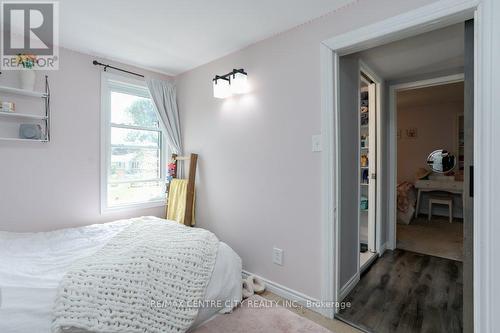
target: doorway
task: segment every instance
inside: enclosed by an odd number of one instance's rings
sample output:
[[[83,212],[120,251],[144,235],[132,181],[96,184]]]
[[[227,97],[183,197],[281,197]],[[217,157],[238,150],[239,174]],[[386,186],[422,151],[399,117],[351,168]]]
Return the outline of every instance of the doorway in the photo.
[[[391,100],[391,108],[395,112],[396,130],[396,177],[397,181],[396,224],[391,223],[391,228],[395,228],[396,240],[396,248],[462,262],[463,256],[464,168],[464,78],[463,73],[449,76],[397,85],[390,88],[395,100]],[[452,163],[444,170],[430,167],[426,162],[437,149],[443,151]]]
[[[465,290],[470,292],[474,288],[474,297],[466,305],[474,308],[474,321],[468,321],[475,332],[485,332],[491,328],[494,323],[489,296],[493,292],[492,285],[486,282],[495,275],[493,263],[490,258],[494,248],[488,237],[494,221],[490,218],[496,214],[494,202],[496,190],[494,169],[489,162],[499,160],[490,154],[494,145],[492,128],[497,124],[494,112],[496,81],[492,81],[498,67],[494,57],[498,50],[490,46],[489,42],[491,34],[497,27],[497,22],[489,17],[489,13],[495,10],[491,0],[466,0],[458,2],[438,1],[399,15],[323,40],[320,45],[322,130],[323,136],[322,177],[324,181],[322,210],[323,260],[322,299],[335,302],[340,300],[340,273],[338,269],[340,264],[340,230],[339,226],[340,208],[340,191],[339,176],[340,161],[338,149],[341,142],[337,128],[339,123],[339,56],[348,54],[437,29],[474,18],[475,38],[474,52],[476,56],[473,64],[475,83],[473,90],[475,101],[472,106],[475,116],[472,126],[474,130],[474,146],[481,148],[475,150],[473,159],[476,181],[468,183],[469,191],[474,193],[474,206],[470,205],[465,215],[471,214],[478,223],[470,226],[473,230],[475,241],[465,239],[465,244],[471,243],[471,247],[465,246],[465,251],[471,251],[473,255],[466,255],[465,265],[472,267],[468,281],[464,280]],[[338,309],[326,308],[321,311],[328,317],[333,318]],[[464,326],[467,319],[464,315]],[[469,256],[471,261],[467,263]]]
[[[339,186],[343,199],[340,203],[339,209],[342,217],[339,228],[340,238],[339,245],[339,282],[341,286],[340,295],[346,296],[358,282],[361,274],[377,257],[382,239],[380,218],[382,210],[378,183],[380,179],[376,171],[380,168],[380,142],[378,138],[382,122],[378,121],[381,110],[381,88],[382,82],[375,73],[356,55],[340,58],[340,74],[344,84],[340,86],[339,93],[343,111],[339,115],[340,126],[338,133],[342,142],[347,142],[339,150],[340,171]]]
[[[338,87],[339,109],[339,144],[338,163],[340,168],[339,187],[340,262],[340,300],[344,299],[361,305],[357,308],[340,311],[338,318],[352,323],[356,318],[362,321],[356,324],[368,330],[390,331],[390,327],[416,332],[426,328],[459,332],[472,330],[472,319],[471,294],[467,295],[462,285],[472,285],[472,279],[467,280],[467,275],[472,273],[471,262],[466,263],[462,271],[462,264],[448,261],[435,259],[431,256],[407,251],[395,251],[395,242],[391,244],[391,237],[387,237],[387,246],[390,251],[382,256],[361,278],[346,279],[346,255],[352,245],[348,240],[349,212],[353,212],[352,195],[348,190],[350,179],[347,171],[354,167],[351,158],[355,158],[348,143],[354,142],[351,132],[354,127],[351,117],[353,107],[350,103],[350,92],[353,88],[348,78],[353,76],[355,62],[361,59],[371,65],[386,83],[388,96],[387,101],[391,105],[397,91],[409,90],[411,83],[419,82],[411,88],[436,87],[436,78],[443,77],[442,73],[431,66],[436,59],[429,57],[412,61],[424,67],[419,70],[429,78],[423,79],[420,73],[408,78],[398,78],[387,76],[387,68],[374,66],[367,59],[369,50],[340,57],[338,64],[340,86]],[[388,152],[386,162],[389,184],[384,191],[390,205],[387,214],[395,207],[396,202],[389,193],[396,193],[395,168],[396,145],[394,140],[398,134],[395,114],[386,108],[386,114],[379,119],[386,127],[389,136],[383,140]],[[442,38],[454,40],[448,36],[459,31],[462,39],[462,66],[461,71],[467,73],[469,57],[473,54],[473,45],[463,28],[472,26],[474,22],[470,21],[430,32],[412,38],[426,38],[432,41]],[[464,96],[469,96],[462,104],[470,106],[470,100],[473,95],[473,76],[467,75],[461,90],[465,89]],[[388,302],[394,308],[406,308],[410,311],[404,316],[385,307],[375,307],[376,302]],[[434,298],[445,285],[454,290],[447,298],[440,300]],[[470,122],[464,121],[463,130],[470,128],[473,109],[464,107],[464,119],[468,118]],[[407,50],[408,46],[395,41],[395,45],[389,45],[391,57],[398,48]],[[418,137],[418,130],[410,128],[404,133],[410,137]],[[439,321],[425,321],[423,317],[431,317],[433,313],[439,317]],[[386,230],[391,234],[392,218],[386,220]],[[464,149],[464,160],[471,159],[471,150]],[[448,152],[441,150],[441,162],[450,157]],[[409,43],[414,46],[417,50],[423,44],[413,40]],[[464,179],[471,176],[464,164]],[[464,213],[468,207],[464,196]],[[418,262],[416,272],[410,268]],[[417,274],[419,278],[414,281],[412,273]],[[437,304],[445,305],[445,309],[439,309]],[[473,132],[469,131],[469,139],[473,138]],[[449,313],[451,317],[445,317],[443,311]],[[420,314],[411,308],[421,309]],[[465,53],[463,48],[464,44],[468,46]],[[447,279],[441,279],[442,274],[446,275]],[[472,219],[466,219],[468,223],[472,224]],[[390,60],[390,65],[398,62]],[[378,55],[380,50],[371,53]],[[417,61],[429,61],[427,64]],[[454,68],[443,68],[448,71]],[[436,43],[428,43],[432,47]],[[465,193],[463,185],[461,189]]]

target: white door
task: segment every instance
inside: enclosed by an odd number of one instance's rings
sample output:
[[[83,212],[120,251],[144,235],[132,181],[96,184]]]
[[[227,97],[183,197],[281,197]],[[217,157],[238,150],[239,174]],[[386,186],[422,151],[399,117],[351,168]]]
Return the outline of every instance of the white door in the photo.
[[[368,193],[368,201],[369,205],[368,216],[368,249],[372,252],[376,252],[376,204],[377,200],[376,196],[377,172],[376,168],[377,162],[377,157],[376,150],[377,144],[376,140],[377,136],[376,130],[377,126],[377,119],[376,117],[377,113],[376,106],[377,108],[376,84],[372,83],[368,87],[369,136],[368,149],[369,184]]]

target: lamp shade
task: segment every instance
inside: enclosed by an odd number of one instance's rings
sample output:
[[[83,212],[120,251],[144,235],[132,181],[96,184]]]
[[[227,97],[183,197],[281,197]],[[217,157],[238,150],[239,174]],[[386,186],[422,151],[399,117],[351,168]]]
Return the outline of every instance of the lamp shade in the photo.
[[[231,76],[231,85],[230,83],[232,93],[237,94],[242,94],[248,92],[247,74],[243,72],[238,71],[234,71],[232,75]]]
[[[231,91],[229,79],[219,78],[216,77],[213,81],[213,97],[222,99],[231,96],[232,92]]]

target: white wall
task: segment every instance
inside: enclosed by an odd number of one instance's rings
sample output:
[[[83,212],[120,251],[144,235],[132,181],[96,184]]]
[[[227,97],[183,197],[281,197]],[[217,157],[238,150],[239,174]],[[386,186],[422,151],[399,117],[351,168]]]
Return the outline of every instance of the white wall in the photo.
[[[321,132],[320,94],[320,42],[325,39],[432,2],[428,0],[410,1],[383,1],[359,1],[338,11],[183,74],[178,77],[178,99],[186,151],[200,153],[200,158],[197,197],[197,221],[201,227],[209,228],[237,251],[242,258],[245,269],[313,297],[321,298],[321,154],[311,152],[311,135]],[[217,100],[212,97],[211,81],[214,76],[242,67],[248,71],[252,92],[243,96],[225,100]],[[272,264],[272,246],[284,248],[284,267]]]
[[[415,175],[418,168],[428,169],[426,162],[428,155],[433,151],[439,149],[444,149],[454,153],[458,159],[457,146],[457,137],[458,115],[464,113],[464,103],[459,101],[440,103],[416,106],[398,106],[397,111],[397,127],[401,132],[401,139],[397,139],[397,177],[398,183],[405,181],[415,183]],[[463,202],[460,195],[453,195],[453,216],[457,218],[463,218]],[[428,211],[428,205],[430,193],[423,193],[420,201],[419,212],[425,215]],[[435,215],[448,216],[449,212],[445,207],[437,207],[433,210]],[[418,132],[418,136],[414,138],[407,137],[406,130],[410,128],[416,128]],[[403,92],[408,94],[408,91]]]
[[[48,72],[51,89],[51,143],[12,142],[0,141],[0,230],[19,231],[44,231],[63,227],[85,225],[128,217],[144,215],[163,215],[164,207],[100,215],[100,69],[92,64],[93,57],[61,48],[60,53],[60,70]],[[3,71],[0,77],[0,85],[18,85],[18,73],[14,71]],[[132,70],[165,79],[170,79],[167,77],[124,66]],[[37,89],[43,90],[43,73],[38,74]],[[42,112],[42,102],[35,105]]]
[[[426,160],[429,154],[436,149],[445,149],[455,154],[458,159],[457,144],[457,131],[458,115],[464,113],[464,107],[463,102],[452,102],[418,106],[412,107],[397,107],[397,127],[401,132],[401,138],[397,140],[397,175],[398,183],[404,181],[415,182],[415,174],[418,168],[427,168]],[[416,128],[418,132],[416,139],[407,136],[406,131],[411,128]]]

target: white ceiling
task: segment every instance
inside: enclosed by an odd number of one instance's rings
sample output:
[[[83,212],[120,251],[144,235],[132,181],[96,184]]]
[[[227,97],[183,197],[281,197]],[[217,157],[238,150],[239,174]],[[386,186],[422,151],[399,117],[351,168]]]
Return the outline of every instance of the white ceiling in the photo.
[[[388,44],[384,45],[361,52],[359,54],[364,62],[386,80],[394,80],[421,74],[443,71],[463,67],[464,61],[464,28],[463,23],[462,23]]]
[[[187,0],[60,0],[60,44],[64,47],[86,53],[128,63],[174,75],[211,61],[256,42],[330,12],[353,1],[349,0]]]

